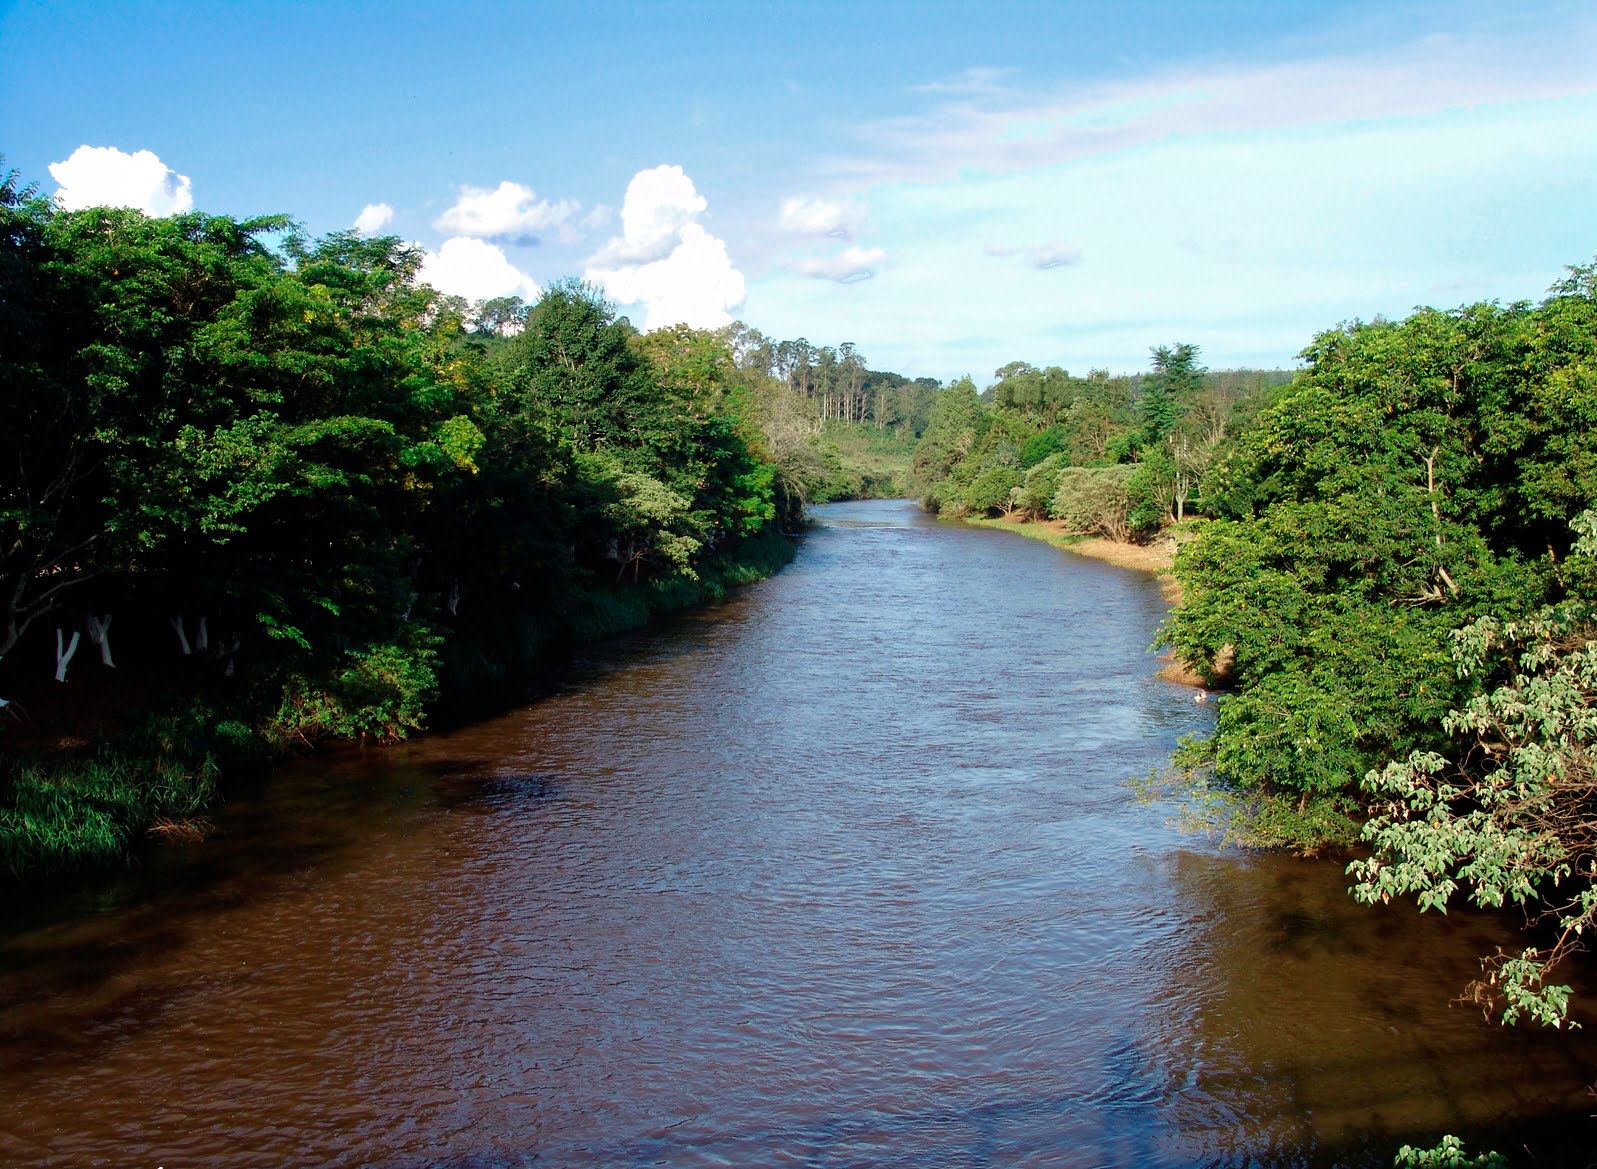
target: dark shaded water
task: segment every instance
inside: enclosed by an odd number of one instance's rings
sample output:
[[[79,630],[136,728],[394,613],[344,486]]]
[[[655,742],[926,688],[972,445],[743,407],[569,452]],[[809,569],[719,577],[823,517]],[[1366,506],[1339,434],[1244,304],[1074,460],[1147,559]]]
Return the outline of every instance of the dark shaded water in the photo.
[[[1000,1166],[1389,1164],[1395,1145],[1455,1130],[1513,1153],[1526,1140],[1564,1151],[1515,1164],[1582,1163],[1597,1055],[1592,1038],[1506,1032],[1447,1000],[1475,971],[1474,955],[1511,936],[1489,920],[1363,909],[1346,897],[1339,866],[1225,854],[1172,832],[1122,786],[1213,711],[1155,678],[1146,647],[1165,607],[1152,581],[1005,534],[939,525],[899,502],[829,507],[790,570],[714,609],[592,655],[566,690],[526,710],[395,750],[318,757],[225,811],[220,837],[47,924],[13,928],[0,953],[0,1164],[166,1166]]]

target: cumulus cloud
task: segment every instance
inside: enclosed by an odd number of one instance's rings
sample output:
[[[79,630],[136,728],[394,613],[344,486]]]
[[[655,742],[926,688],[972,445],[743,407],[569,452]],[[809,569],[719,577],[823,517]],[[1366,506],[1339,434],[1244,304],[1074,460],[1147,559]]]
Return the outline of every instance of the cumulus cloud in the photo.
[[[475,301],[516,294],[526,301],[534,301],[539,294],[538,286],[531,278],[511,264],[501,249],[492,243],[467,237],[456,237],[445,240],[436,252],[427,252],[420,269],[419,279],[442,292]]]
[[[49,164],[48,170],[59,186],[57,198],[63,208],[73,210],[96,206],[130,207],[154,216],[163,216],[189,211],[193,206],[191,178],[175,173],[149,149],[127,154],[113,147],[93,147],[82,144],[66,160]]]
[[[1076,265],[1081,261],[1083,253],[1079,246],[1063,242],[1052,242],[1036,246],[1026,247],[992,244],[985,245],[983,250],[986,255],[997,258],[1020,257],[1032,268],[1046,270]]]
[[[781,203],[780,216],[781,226],[787,230],[804,234],[844,239],[852,238],[859,212],[857,208],[841,201],[795,196],[786,199]]]
[[[790,267],[801,274],[842,283],[852,283],[871,278],[886,259],[886,252],[880,247],[866,248],[852,245],[840,252],[825,256],[803,258],[792,263]]]
[[[661,165],[635,174],[628,186],[621,211],[622,235],[611,239],[590,263],[602,267],[647,263],[666,257],[677,245],[684,227],[696,221],[707,209],[707,202],[697,191],[692,181],[679,166]]]
[[[353,226],[355,231],[367,236],[375,235],[393,220],[395,212],[393,207],[386,203],[367,204],[355,219]]]
[[[724,243],[696,221],[708,205],[681,167],[664,165],[636,173],[628,187],[621,211],[622,235],[613,238],[590,259],[584,274],[618,302],[644,306],[644,330],[679,324],[700,328],[718,328],[731,322],[730,310],[741,304],[745,296],[745,279],[731,261]]]
[[[557,230],[570,242],[581,235],[573,219],[581,209],[578,201],[567,199],[552,203],[537,197],[533,189],[515,182],[503,181],[494,189],[462,185],[456,202],[433,223],[436,228],[453,236],[463,236],[527,246],[538,244],[540,232]]]

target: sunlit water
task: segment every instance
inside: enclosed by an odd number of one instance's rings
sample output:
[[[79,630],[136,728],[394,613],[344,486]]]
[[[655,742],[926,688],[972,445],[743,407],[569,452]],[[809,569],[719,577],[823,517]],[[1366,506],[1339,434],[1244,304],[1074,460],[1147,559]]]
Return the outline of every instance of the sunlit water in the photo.
[[[1138,806],[1124,785],[1213,715],[1189,690],[1157,681],[1147,646],[1166,607],[1153,581],[1003,533],[939,524],[903,503],[827,507],[789,570],[708,611],[590,653],[562,691],[519,712],[390,751],[314,757],[226,810],[202,852],[164,856],[132,880],[14,926],[0,953],[0,1164],[82,1166],[1005,1166],[1390,1164],[1394,1146],[1452,1130],[1512,1153],[1526,1140],[1561,1150],[1522,1164],[1582,1163],[1597,1055],[1592,1038],[1508,1032],[1449,1002],[1490,946],[1514,940],[1495,920],[1357,907],[1337,864],[1239,856],[1166,828],[1167,809]]]

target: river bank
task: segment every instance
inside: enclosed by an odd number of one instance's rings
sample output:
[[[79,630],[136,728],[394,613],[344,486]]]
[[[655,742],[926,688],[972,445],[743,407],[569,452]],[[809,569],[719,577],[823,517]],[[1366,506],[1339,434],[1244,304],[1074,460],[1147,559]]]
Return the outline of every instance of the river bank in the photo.
[[[272,711],[252,708],[252,696],[238,691],[198,691],[193,661],[164,666],[85,670],[65,683],[47,680],[8,688],[15,697],[0,731],[0,880],[36,882],[129,863],[143,848],[201,839],[211,830],[206,814],[225,799],[230,781],[258,774],[314,745],[309,740],[273,733]],[[694,578],[677,576],[633,585],[575,590],[562,612],[542,621],[523,621],[490,638],[481,629],[462,630],[445,643],[425,714],[428,722],[449,728],[503,711],[546,687],[569,648],[632,632],[666,616],[721,600],[732,589],[772,576],[793,559],[793,540],[773,529],[701,564]]]

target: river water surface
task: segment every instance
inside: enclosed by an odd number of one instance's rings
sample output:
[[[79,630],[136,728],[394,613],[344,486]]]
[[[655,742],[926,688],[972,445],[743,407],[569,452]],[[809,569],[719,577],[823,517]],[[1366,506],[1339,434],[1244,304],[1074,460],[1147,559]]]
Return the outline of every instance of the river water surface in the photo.
[[[1005,533],[940,524],[901,502],[826,507],[790,569],[708,610],[588,653],[561,691],[523,710],[388,751],[323,754],[285,771],[262,793],[233,800],[203,850],[161,856],[134,877],[63,906],[17,907],[0,950],[0,1165],[265,1166],[981,1166],[1390,1165],[1394,1146],[1454,1131],[1535,1164],[1586,1163],[1597,1025],[1577,1035],[1508,1032],[1447,1001],[1475,972],[1475,955],[1514,938],[1495,920],[1356,906],[1338,864],[1238,855],[1166,828],[1167,809],[1138,806],[1124,785],[1213,715],[1189,690],[1158,681],[1146,648],[1166,607],[1153,581]]]

